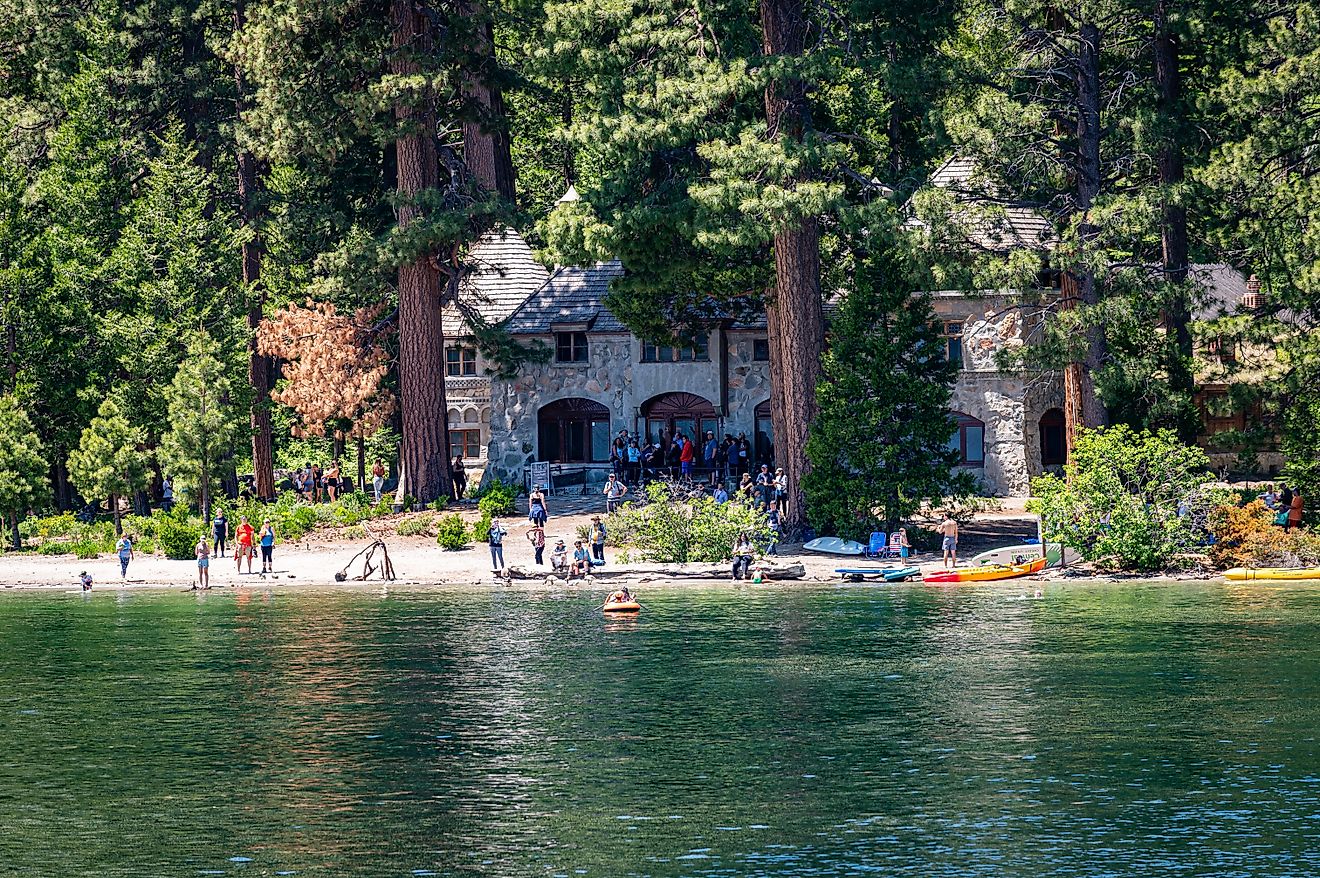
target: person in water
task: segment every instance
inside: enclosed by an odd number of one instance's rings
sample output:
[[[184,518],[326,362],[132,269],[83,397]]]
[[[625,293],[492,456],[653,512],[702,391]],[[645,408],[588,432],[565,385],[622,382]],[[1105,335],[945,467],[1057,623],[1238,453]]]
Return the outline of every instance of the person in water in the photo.
[[[78,575],[83,592],[92,590],[93,578],[87,571],[83,571]]]

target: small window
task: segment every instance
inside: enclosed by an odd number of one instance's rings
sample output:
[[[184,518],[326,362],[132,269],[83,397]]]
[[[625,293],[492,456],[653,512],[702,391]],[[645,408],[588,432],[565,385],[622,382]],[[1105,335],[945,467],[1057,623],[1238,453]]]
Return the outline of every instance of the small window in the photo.
[[[944,353],[947,360],[960,366],[963,362],[963,324],[959,322],[943,322],[941,332],[945,345]]]
[[[588,350],[587,335],[583,330],[573,332],[562,332],[556,333],[556,361],[564,363],[579,363],[588,361]]]
[[[480,458],[481,443],[480,430],[449,430],[449,436],[452,455],[461,455],[465,458]]]
[[[476,375],[476,352],[472,349],[460,347],[451,347],[446,349],[446,376],[451,377],[464,377]]]
[[[753,360],[760,362],[768,362],[770,358],[768,339],[764,338],[757,338],[753,340]]]
[[[948,443],[949,450],[959,453],[959,465],[966,467],[982,467],[984,463],[984,423],[975,418],[961,413],[952,413],[957,425]]]
[[[691,347],[682,347],[660,346],[646,343],[642,343],[642,363],[659,363],[705,361],[709,360],[708,342],[706,338],[702,337],[695,340]]]

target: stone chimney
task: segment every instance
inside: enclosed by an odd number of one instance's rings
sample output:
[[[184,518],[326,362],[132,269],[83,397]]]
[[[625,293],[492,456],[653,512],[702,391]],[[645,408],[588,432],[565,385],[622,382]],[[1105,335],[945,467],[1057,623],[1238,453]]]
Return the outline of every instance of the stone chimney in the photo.
[[[1254,311],[1262,307],[1264,303],[1264,297],[1261,291],[1261,283],[1257,275],[1253,273],[1247,280],[1246,291],[1241,301],[1241,307],[1243,310]]]

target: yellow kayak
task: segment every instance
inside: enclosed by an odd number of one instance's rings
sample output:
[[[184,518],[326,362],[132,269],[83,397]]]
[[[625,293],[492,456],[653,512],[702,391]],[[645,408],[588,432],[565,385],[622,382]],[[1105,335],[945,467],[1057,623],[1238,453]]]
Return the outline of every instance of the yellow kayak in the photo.
[[[990,565],[957,569],[924,575],[924,581],[930,583],[973,582],[993,581],[1013,578],[1038,573],[1045,568],[1048,559],[1041,557],[1025,563],[1013,565]]]
[[[1309,567],[1307,568],[1233,568],[1224,572],[1224,577],[1229,580],[1238,581],[1277,580],[1320,580],[1320,567]]]

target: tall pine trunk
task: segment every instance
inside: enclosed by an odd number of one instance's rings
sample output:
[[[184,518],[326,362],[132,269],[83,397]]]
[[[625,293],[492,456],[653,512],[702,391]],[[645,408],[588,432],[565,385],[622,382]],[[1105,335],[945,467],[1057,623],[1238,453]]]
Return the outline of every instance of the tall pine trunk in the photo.
[[[805,451],[809,427],[816,413],[815,393],[824,343],[824,325],[820,291],[820,257],[819,226],[813,218],[777,232],[774,239],[775,288],[767,304],[768,342],[771,356],[772,408],[776,464],[783,467],[788,481],[788,495],[783,529],[786,534],[797,534],[805,523],[805,501],[800,482],[810,467]],[[765,55],[801,56],[804,52],[807,29],[802,0],[760,0],[760,11]],[[811,122],[805,82],[798,79],[768,84],[765,94],[767,128],[773,137],[801,142]]]
[[[473,68],[464,76],[462,92],[472,114],[463,121],[464,162],[477,181],[511,204],[515,196],[515,179],[504,99],[499,85],[492,24],[487,11],[480,2],[464,2],[461,7],[473,23],[475,40],[472,50]]]
[[[265,287],[260,283],[261,265],[264,249],[259,227],[260,209],[257,198],[262,188],[263,168],[251,151],[240,149],[237,156],[237,178],[240,221],[247,233],[241,245],[242,282],[249,301],[247,320],[249,329],[248,354],[248,380],[251,396],[251,405],[249,415],[255,492],[258,498],[269,501],[275,497],[273,466],[273,443],[270,404],[270,390],[272,366],[270,358],[257,353],[256,332],[263,318],[266,299]],[[240,68],[235,66],[235,78],[238,112],[245,110],[247,91],[245,80]],[[235,32],[241,31],[245,20],[245,3],[239,0],[234,12]]]
[[[1075,59],[1076,119],[1075,141],[1077,150],[1075,173],[1075,196],[1078,219],[1078,258],[1064,282],[1063,305],[1065,309],[1090,308],[1098,304],[1099,298],[1094,268],[1090,264],[1091,248],[1100,230],[1093,224],[1090,212],[1101,190],[1100,124],[1101,116],[1100,55],[1101,33],[1095,24],[1083,21],[1078,26],[1078,46]],[[1064,374],[1065,430],[1070,451],[1081,428],[1093,428],[1107,424],[1107,413],[1096,392],[1094,378],[1106,359],[1107,351],[1103,327],[1094,323],[1094,315],[1087,315],[1085,332],[1085,350],[1081,360],[1068,363]]]
[[[402,423],[402,467],[408,481],[406,491],[425,503],[450,494],[446,401],[444,381],[444,338],[441,320],[441,285],[439,272],[424,252],[398,268],[399,318],[399,375]],[[400,230],[423,217],[417,200],[425,193],[437,187],[439,173],[435,134],[435,118],[430,96],[423,96],[421,105],[396,104],[395,118],[408,127],[396,140],[398,205],[397,219]],[[391,0],[390,12],[394,51],[390,70],[400,76],[416,75],[422,69],[414,57],[434,52],[433,36],[424,12],[407,0]]]
[[[1185,180],[1185,158],[1183,152],[1183,115],[1179,36],[1171,29],[1167,0],[1157,0],[1154,15],[1154,62],[1158,99],[1157,110],[1163,123],[1162,144],[1157,155],[1158,180],[1161,192],[1162,276],[1169,288],[1166,292],[1165,329],[1174,336],[1166,367],[1171,393],[1180,398],[1179,412],[1189,412],[1191,400],[1196,390],[1192,361],[1194,352],[1190,325],[1192,317],[1188,286],[1189,252],[1186,208],[1180,190]],[[1195,441],[1198,427],[1195,419],[1181,413],[1176,424],[1180,439],[1189,445]]]

